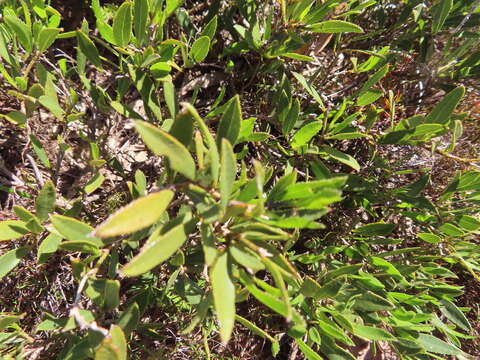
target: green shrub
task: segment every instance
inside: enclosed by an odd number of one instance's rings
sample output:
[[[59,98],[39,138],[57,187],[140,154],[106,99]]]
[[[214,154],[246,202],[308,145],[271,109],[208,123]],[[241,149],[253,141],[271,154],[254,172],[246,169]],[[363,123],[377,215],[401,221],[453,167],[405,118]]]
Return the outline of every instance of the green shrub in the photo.
[[[355,346],[367,342],[372,353],[378,352],[382,341],[401,359],[470,358],[461,342],[474,338],[475,330],[458,299],[465,292],[459,274],[480,282],[478,237],[479,161],[454,155],[465,126],[470,126],[469,115],[455,110],[466,94],[463,85],[479,72],[478,2],[439,0],[429,7],[417,1],[392,2],[370,1],[215,1],[198,16],[188,1],[135,0],[107,6],[92,0],[90,22],[84,19],[77,31],[63,31],[60,12],[43,0],[9,0],[1,2],[0,47],[2,86],[23,106],[0,116],[26,135],[43,172],[51,179],[45,182],[36,174],[38,191],[30,208],[16,205],[10,219],[0,222],[0,240],[13,243],[0,257],[0,278],[21,275],[25,260],[33,257],[40,270],[57,253],[69,255],[77,291],[64,315],[43,312],[43,321],[25,326],[24,315],[8,308],[0,316],[0,350],[6,358],[23,357],[39,333],[64,346],[53,355],[63,359],[126,359],[158,354],[142,345],[142,337],[161,337],[156,331],[163,323],[151,321],[153,308],[169,309],[183,335],[202,328],[204,356],[210,359],[209,339],[216,338],[227,345],[238,323],[270,343],[273,356],[279,354],[281,334],[285,333],[306,359],[356,359]],[[120,158],[106,149],[109,127],[94,128],[84,104],[98,117],[133,121],[135,131],[150,152],[162,160],[160,172],[125,168]],[[77,153],[90,178],[78,188],[76,201],[67,200],[57,184],[62,159],[76,153],[67,135],[73,132],[87,145],[87,154]],[[402,98],[393,91],[410,69],[416,69],[422,92],[428,86],[445,89],[445,94],[431,107],[418,102],[413,105],[422,113],[407,112]],[[395,164],[390,154],[415,148],[463,166],[450,181],[439,181],[429,163],[419,171],[405,155]],[[29,125],[37,113],[48,114],[49,121],[60,126],[54,142],[56,163]],[[203,67],[217,69],[210,81],[231,83],[212,92],[205,80],[179,88],[178,77],[198,74]],[[322,72],[336,65],[317,55],[324,47],[349,58],[335,74],[336,88]],[[103,207],[91,204],[91,194],[115,191]],[[256,318],[248,313],[259,308],[270,316]],[[95,79],[110,78],[110,88],[103,88]],[[140,109],[132,106],[132,96],[140,98]],[[403,180],[402,186],[392,186],[393,177]],[[407,175],[418,171],[420,175],[406,182]],[[190,103],[180,101],[191,91]],[[117,180],[105,176],[108,171],[117,175]],[[107,183],[117,181],[115,190]]]

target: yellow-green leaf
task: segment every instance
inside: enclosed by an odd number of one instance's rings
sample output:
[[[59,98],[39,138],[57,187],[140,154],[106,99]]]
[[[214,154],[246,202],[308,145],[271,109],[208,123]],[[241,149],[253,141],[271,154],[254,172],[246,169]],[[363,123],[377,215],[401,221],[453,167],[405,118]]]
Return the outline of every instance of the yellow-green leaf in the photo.
[[[146,272],[147,272],[167,259],[179,249],[187,239],[187,235],[185,225],[182,224],[175,227],[163,235],[158,230],[151,236],[149,240],[141,250],[139,254],[134,257],[121,271],[123,275],[128,277],[137,276]]]
[[[0,279],[7,275],[12,269],[16,267],[23,257],[25,257],[30,250],[30,247],[23,247],[21,248],[13,249],[0,256]]]
[[[18,18],[11,15],[5,15],[4,18],[5,23],[14,31],[17,36],[20,43],[27,52],[30,53],[33,47],[33,38],[30,27]]]
[[[210,40],[209,36],[201,36],[193,43],[190,51],[190,55],[195,62],[200,62],[204,60],[208,54],[210,46]]]
[[[228,140],[222,139],[221,167],[220,174],[220,183],[221,205],[224,210],[228,203],[231,192],[233,188],[233,184],[235,180],[236,174],[236,161],[232,146]]]
[[[120,327],[116,325],[112,325],[109,332],[109,335],[106,337],[104,339],[95,353],[95,360],[127,360],[127,343],[123,332]]]
[[[220,324],[220,335],[223,343],[227,343],[231,336],[233,330],[235,319],[235,287],[230,277],[229,271],[228,252],[223,252],[217,259],[217,260],[210,269],[210,279],[212,284],[215,310]]]
[[[113,31],[113,36],[117,46],[123,47],[127,46],[129,42],[131,37],[132,25],[132,2],[124,2],[118,9],[116,13],[114,18],[112,27]]]
[[[338,20],[329,20],[322,22],[313,24],[308,26],[307,29],[313,32],[326,33],[339,33],[348,32],[359,33],[363,33],[363,29],[359,26],[355,24],[346,21]]]
[[[93,42],[83,31],[79,30],[76,31],[78,43],[81,51],[92,63],[92,64],[101,69],[102,69],[102,65],[98,51]]]
[[[151,151],[157,155],[165,156],[168,158],[171,168],[177,171],[189,179],[194,180],[196,172],[195,163],[191,155],[185,146],[182,145],[179,141],[169,134],[146,122],[142,121],[137,121],[135,124],[136,128],[142,139]]]
[[[42,222],[48,219],[48,215],[54,211],[55,207],[56,194],[56,190],[55,186],[51,181],[47,181],[44,186],[39,193],[35,201],[36,215]]]
[[[40,32],[38,38],[38,48],[40,52],[44,52],[45,51],[53,44],[57,37],[57,36],[61,31],[61,29],[57,28],[50,28],[44,27]]]
[[[124,235],[132,233],[147,227],[153,224],[158,220],[169,204],[173,197],[174,193],[169,190],[164,190],[138,199],[132,202],[128,205],[120,209],[112,215],[102,224],[95,230],[95,235],[102,238]]]
[[[56,230],[66,239],[72,241],[85,241],[93,243],[99,246],[103,245],[102,241],[98,238],[94,237],[92,234],[94,230],[91,226],[76,219],[69,217],[61,215],[53,215],[51,218],[52,223]]]
[[[30,231],[26,226],[25,222],[16,220],[7,220],[0,222],[0,241],[13,240],[21,237],[30,232]]]

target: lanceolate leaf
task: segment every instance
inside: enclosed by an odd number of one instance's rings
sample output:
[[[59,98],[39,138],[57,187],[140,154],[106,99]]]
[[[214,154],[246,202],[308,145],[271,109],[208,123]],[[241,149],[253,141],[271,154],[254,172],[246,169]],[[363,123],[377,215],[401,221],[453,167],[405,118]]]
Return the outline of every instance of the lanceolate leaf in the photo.
[[[219,255],[216,261],[212,266],[210,270],[210,278],[212,285],[215,310],[220,324],[220,335],[223,343],[227,343],[233,330],[235,319],[235,287],[230,277],[229,270],[228,252],[224,252]]]
[[[113,36],[115,40],[117,45],[123,47],[127,46],[130,40],[132,28],[132,2],[124,2],[118,9],[113,22]]]
[[[382,341],[380,340],[386,341],[393,340],[397,340],[394,336],[385,330],[375,327],[360,325],[359,324],[354,326],[354,334],[359,337],[369,340]]]
[[[296,343],[297,343],[299,348],[304,355],[305,355],[306,359],[311,360],[322,360],[322,357],[319,355],[310,347],[301,340],[299,339],[295,339]]]
[[[231,143],[229,144],[235,145],[240,131],[242,118],[240,100],[238,95],[228,101],[229,105],[227,107],[220,120],[217,136],[217,141],[218,147],[221,147],[221,138],[225,138]]]
[[[419,334],[418,338],[415,340],[419,343],[424,347],[426,351],[446,355],[461,355],[462,351],[456,347],[450,344],[431,335],[425,334]]]
[[[77,30],[76,34],[77,34],[78,43],[81,51],[92,63],[94,65],[101,69],[102,65],[98,51],[93,42],[82,30]]]
[[[292,139],[291,144],[292,148],[296,148],[305,145],[320,131],[322,127],[322,123],[318,121],[314,121],[304,126],[299,130],[295,134]]]
[[[33,37],[30,28],[22,21],[18,18],[10,15],[6,15],[3,19],[8,26],[14,31],[17,36],[20,43],[26,51],[30,53],[33,47]]]
[[[349,166],[350,167],[355,170],[360,170],[360,166],[355,158],[336,149],[328,146],[322,146],[321,151],[327,154],[326,156],[327,158],[331,158],[342,163]]]
[[[127,343],[123,332],[120,327],[113,324],[109,332],[109,336],[105,337],[95,353],[95,360],[127,360]]]
[[[23,257],[25,257],[30,250],[30,247],[21,247],[23,248],[14,249],[7,252],[0,257],[0,279],[7,275],[12,269],[16,267]]]
[[[448,300],[442,298],[441,302],[442,306],[440,309],[445,316],[456,325],[462,329],[466,331],[471,331],[472,329],[470,324],[468,320],[464,314],[455,304]]]
[[[195,168],[195,163],[189,151],[176,139],[169,134],[144,121],[137,121],[135,124],[136,128],[143,140],[149,148],[153,152],[157,155],[162,155],[167,157],[170,163],[171,168],[177,171],[189,179],[194,180],[196,171]]]
[[[137,276],[149,271],[167,259],[179,249],[187,239],[187,235],[185,225],[182,224],[175,227],[163,235],[158,231],[154,233],[145,246],[141,249],[140,253],[133,258],[121,271],[123,275],[128,277]]]
[[[232,190],[236,175],[236,161],[234,152],[232,147],[228,140],[222,138],[222,145],[220,179],[220,184],[221,204],[223,209],[225,209],[228,203],[230,195]]]
[[[359,26],[352,23],[340,20],[330,20],[314,24],[308,26],[307,29],[313,32],[326,33],[339,33],[348,32],[359,33],[363,33],[363,29]]]
[[[54,42],[57,36],[61,31],[61,29],[57,28],[43,28],[40,32],[38,38],[38,48],[40,52],[43,52],[49,48]]]
[[[147,26],[149,7],[149,0],[134,0],[134,30],[136,39],[139,45],[142,45],[147,38],[148,33]]]
[[[51,181],[47,181],[41,190],[35,201],[36,213],[37,217],[42,221],[48,220],[48,215],[53,212],[55,208],[56,192],[55,185]]]
[[[459,102],[465,93],[465,89],[462,85],[449,92],[434,108],[431,112],[425,119],[425,123],[443,124],[447,123],[451,115]]]
[[[4,221],[0,221],[0,241],[13,240],[21,237],[30,232],[30,231],[26,226],[25,222],[16,220],[8,220]]]
[[[92,235],[94,229],[89,225],[78,220],[73,218],[61,215],[53,215],[51,218],[52,223],[56,230],[66,239],[72,241],[86,241],[94,243],[98,246],[103,245],[102,241]]]
[[[108,219],[95,230],[95,235],[103,238],[129,234],[147,227],[155,223],[163,213],[169,204],[173,197],[174,193],[169,190],[164,190],[138,199],[119,210]]]
[[[191,105],[187,103],[182,103],[182,112],[186,112],[190,114],[193,118],[201,133],[207,145],[209,150],[209,154],[211,162],[210,166],[210,170],[212,178],[214,184],[218,182],[220,158],[218,148],[216,144],[215,140],[212,134],[202,118],[199,115],[195,108]]]
[[[438,32],[443,26],[452,8],[453,4],[453,0],[440,0],[436,6],[435,5],[434,10],[432,28],[432,33],[434,34]]]

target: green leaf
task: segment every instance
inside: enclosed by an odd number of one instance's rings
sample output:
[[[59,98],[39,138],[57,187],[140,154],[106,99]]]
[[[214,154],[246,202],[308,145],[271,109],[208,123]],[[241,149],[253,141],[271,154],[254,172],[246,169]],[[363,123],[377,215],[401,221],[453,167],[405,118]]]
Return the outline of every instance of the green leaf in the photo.
[[[52,213],[55,209],[56,194],[56,190],[55,186],[51,181],[47,181],[44,186],[39,193],[35,201],[36,215],[42,222],[47,220],[50,213]]]
[[[360,227],[352,231],[361,236],[386,236],[390,234],[391,234],[395,227],[395,225],[393,224],[381,223],[372,223]]]
[[[169,134],[144,121],[136,121],[135,126],[142,139],[152,152],[158,155],[162,155],[168,158],[171,168],[177,171],[189,179],[194,180],[196,171],[195,167],[195,163],[189,151],[176,139]]]
[[[231,245],[228,249],[233,259],[237,263],[243,266],[252,272],[256,272],[265,269],[265,266],[256,255],[248,251],[248,249],[240,247],[239,245]]]
[[[213,291],[214,306],[220,325],[220,336],[223,343],[226,344],[230,338],[233,330],[235,319],[235,287],[229,273],[229,268],[228,253],[223,251],[217,258],[215,262],[210,269],[210,279]]]
[[[37,216],[36,216],[32,213],[24,208],[20,206],[19,206],[14,205],[13,209],[15,213],[25,224],[25,225],[31,232],[39,234],[40,233],[44,230],[44,228],[41,224],[40,221]]]
[[[322,360],[322,357],[319,355],[311,348],[301,340],[297,338],[295,341],[298,345],[298,347],[308,360]]]
[[[453,237],[457,237],[462,236],[465,234],[461,229],[450,223],[445,223],[438,228],[439,231],[445,234]]]
[[[304,126],[296,132],[292,138],[291,143],[291,148],[297,148],[301,146],[305,145],[320,131],[322,127],[322,123],[318,121],[314,121]]]
[[[12,240],[23,237],[26,234],[30,232],[30,230],[26,226],[25,222],[16,220],[7,220],[5,221],[0,221],[0,241]]]
[[[266,332],[248,320],[244,318],[239,315],[235,315],[235,320],[236,320],[246,327],[255,334],[267,339],[273,343],[278,341]]]
[[[472,332],[472,328],[468,320],[462,311],[453,303],[446,299],[439,300],[442,305],[440,308],[441,312],[451,321],[462,329],[468,332]]]
[[[386,299],[372,292],[368,291],[363,293],[358,297],[354,301],[354,308],[359,310],[371,312],[378,311],[391,310],[395,308],[393,304]]]
[[[175,87],[172,81],[163,81],[162,84],[164,92],[164,96],[167,107],[172,118],[175,118],[177,115],[177,110],[178,112],[177,105],[177,99],[175,89]],[[140,0],[143,1],[147,1],[145,0]]]
[[[419,233],[418,232],[417,237],[426,242],[434,244],[438,243],[442,240],[441,237],[438,236],[432,233]]]
[[[359,337],[363,338],[367,340],[382,341],[388,341],[397,340],[394,336],[385,330],[375,327],[367,326],[356,324],[354,327],[354,334]]]
[[[62,237],[54,233],[50,233],[41,243],[38,248],[37,255],[37,260],[39,264],[45,264],[48,259],[50,255],[56,252],[62,240]]]
[[[195,108],[191,105],[187,103],[182,103],[182,112],[187,112],[193,118],[204,138],[209,149],[210,162],[210,170],[212,177],[213,183],[216,184],[218,180],[220,164],[220,158],[217,145],[213,136],[204,121],[199,115]]]
[[[318,325],[322,332],[326,334],[328,336],[332,338],[340,341],[346,345],[350,346],[354,346],[354,342],[337,326],[334,326],[322,320],[318,320]]]
[[[124,334],[120,327],[116,325],[112,325],[109,332],[109,336],[105,337],[99,347],[95,353],[95,360],[127,360],[127,342]]]
[[[38,138],[33,135],[30,135],[30,140],[35,153],[44,166],[48,167],[46,168],[51,168],[51,165],[42,143],[38,140]]]
[[[216,31],[218,22],[218,18],[216,14],[202,30],[201,34],[200,32],[200,37],[204,36],[208,36],[211,42],[212,41],[213,41]]]
[[[27,52],[31,54],[33,47],[33,38],[31,30],[29,26],[28,26],[22,21],[18,18],[11,15],[5,15],[3,19],[8,26],[12,29],[17,36],[20,43]]]
[[[380,98],[383,94],[383,90],[368,90],[358,97],[356,104],[356,106],[365,106],[370,104],[374,102]]]
[[[40,52],[44,52],[45,51],[53,44],[57,37],[57,36],[61,31],[61,29],[57,28],[50,28],[44,27],[40,32],[38,36],[38,45],[37,45]]]
[[[432,29],[432,33],[435,34],[442,28],[452,8],[453,4],[453,0],[440,0],[438,4],[433,8],[434,12],[432,18],[433,16]]]
[[[298,120],[300,111],[300,103],[298,99],[295,99],[292,103],[292,105],[287,114],[282,125],[282,131],[283,135],[287,135],[293,129],[295,125]]]
[[[321,109],[325,111],[326,109],[324,104],[315,88],[314,89],[313,85],[308,83],[304,76],[299,73],[295,72],[291,72],[297,80],[312,97],[320,106]]]
[[[5,118],[8,121],[14,124],[21,125],[25,124],[27,122],[27,118],[26,114],[21,111],[13,111],[6,114],[0,114],[0,118],[1,117]]]
[[[351,156],[340,151],[334,148],[327,146],[322,146],[321,151],[327,154],[325,157],[328,159],[329,158],[333,159],[342,163],[350,167],[355,170],[360,170],[360,166],[356,159]]]
[[[190,50],[190,55],[193,60],[198,63],[199,62],[203,61],[207,56],[209,51],[210,45],[210,38],[207,36],[202,36],[195,40]]]
[[[159,229],[155,231],[141,250],[139,254],[134,257],[121,271],[123,276],[131,277],[140,275],[152,269],[167,259],[179,249],[187,239],[185,224],[180,224],[164,234],[160,233]]]
[[[425,123],[443,124],[447,123],[451,115],[455,109],[457,105],[465,93],[465,89],[462,85],[449,92],[433,109],[425,118]]]
[[[55,229],[66,239],[72,241],[85,241],[94,243],[98,246],[104,245],[100,239],[96,238],[92,235],[94,230],[91,226],[73,218],[61,215],[54,215],[50,218]]]
[[[104,300],[103,307],[104,311],[111,311],[117,308],[120,302],[119,294],[120,288],[120,282],[117,280],[112,280],[108,279],[105,281],[103,299]]]
[[[134,0],[134,31],[137,42],[140,46],[144,43],[147,38],[148,34],[148,30],[147,25],[149,10],[149,0]]]
[[[217,133],[217,146],[221,147],[222,138],[226,138],[230,143],[230,144],[235,145],[240,131],[242,120],[241,107],[240,103],[240,99],[238,95],[229,100],[226,105],[226,109],[223,114],[220,120]]]
[[[123,329],[124,333],[128,335],[131,332],[136,329],[140,320],[140,310],[138,304],[135,302],[129,306],[126,310],[122,312],[117,323],[117,325]]]
[[[100,69],[102,69],[102,65],[98,51],[93,42],[81,29],[76,31],[79,47],[81,51],[92,63],[94,65]]]
[[[426,351],[446,355],[461,355],[462,351],[456,347],[450,344],[431,335],[421,333],[416,340],[424,347]]]
[[[306,61],[311,62],[315,60],[315,59],[309,56],[304,55],[296,53],[290,52],[286,52],[279,55],[281,56],[293,59],[302,61]]]
[[[177,115],[169,132],[175,138],[187,148],[191,143],[193,138],[193,134],[194,128],[193,129],[194,120],[190,114],[185,112],[182,112]]]
[[[88,182],[85,186],[84,189],[86,194],[91,194],[101,186],[105,180],[105,177],[99,172],[97,172]]]
[[[46,95],[41,95],[38,100],[40,104],[50,111],[58,120],[63,121],[65,113],[64,111],[59,104],[56,96]]]
[[[361,96],[368,92],[378,81],[385,77],[389,70],[389,66],[387,63],[371,76],[369,78],[355,95],[360,97]]]
[[[23,317],[23,315],[19,316],[13,315],[0,315],[0,331],[2,331],[9,327],[9,326],[19,322]]]
[[[220,180],[219,180],[221,200],[220,200],[222,208],[225,210],[229,201],[230,196],[233,188],[233,184],[235,180],[236,176],[236,161],[232,146],[228,140],[222,137],[221,167],[220,172]]]
[[[95,230],[95,235],[102,238],[111,237],[130,234],[154,224],[162,215],[168,206],[174,195],[173,191],[167,190],[162,191],[142,197],[132,202],[128,205],[120,209],[109,217],[108,219]]]
[[[114,18],[112,27],[113,31],[113,36],[117,45],[121,47],[125,47],[129,44],[131,36],[132,26],[132,2],[126,1],[119,7],[116,13]]]
[[[93,242],[89,240],[81,240],[79,241],[65,241],[61,243],[60,242],[59,248],[67,251],[76,252],[80,252],[86,254],[98,255],[100,253],[99,250],[99,246]]]
[[[30,247],[23,247],[11,250],[0,256],[0,279],[6,276],[11,270],[15,268],[22,259],[22,258],[26,256],[30,250]]]
[[[359,33],[363,33],[363,29],[359,26],[355,24],[346,21],[338,20],[329,20],[323,22],[317,23],[307,26],[307,29],[313,32],[326,33],[339,33],[348,32]]]
[[[479,229],[480,227],[480,222],[477,218],[467,215],[462,215],[458,221],[458,225],[462,228],[469,231],[475,231]]]

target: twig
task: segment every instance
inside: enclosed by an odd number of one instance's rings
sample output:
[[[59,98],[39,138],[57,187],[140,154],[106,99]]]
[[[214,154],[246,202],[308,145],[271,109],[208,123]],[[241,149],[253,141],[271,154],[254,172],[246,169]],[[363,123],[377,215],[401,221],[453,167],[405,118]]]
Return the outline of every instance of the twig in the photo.
[[[443,150],[439,149],[435,149],[435,152],[447,158],[460,162],[470,164],[476,167],[480,167],[477,165],[473,163],[480,162],[480,158],[462,158],[449,153]],[[432,147],[425,146],[425,147],[428,151],[432,151]]]
[[[39,185],[43,188],[44,186],[44,182],[41,174],[35,161],[31,155],[27,154],[26,153],[26,157],[28,161],[29,161],[31,165],[36,179]]]

